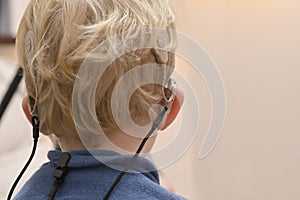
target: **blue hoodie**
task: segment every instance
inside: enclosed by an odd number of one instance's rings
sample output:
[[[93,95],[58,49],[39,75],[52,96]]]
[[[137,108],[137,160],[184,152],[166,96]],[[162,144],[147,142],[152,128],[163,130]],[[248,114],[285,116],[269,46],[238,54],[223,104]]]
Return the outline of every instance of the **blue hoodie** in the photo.
[[[69,171],[65,178],[63,183],[59,187],[54,199],[57,200],[76,200],[83,199],[87,200],[102,199],[113,183],[116,178],[120,173],[120,171],[115,169],[123,169],[124,163],[128,163],[132,156],[126,156],[110,151],[93,151],[93,157],[89,151],[74,151],[70,152],[71,158],[68,164]],[[135,163],[131,168],[130,173],[125,174],[111,195],[109,199],[114,200],[141,200],[182,200],[183,198],[172,193],[166,190],[159,185],[159,175],[153,164],[148,160],[139,156]],[[48,156],[50,162],[44,164],[27,182],[14,199],[17,200],[46,200],[54,182],[53,173],[56,167],[56,164],[62,153],[61,151],[49,151]],[[107,165],[112,166],[112,168],[108,167]]]

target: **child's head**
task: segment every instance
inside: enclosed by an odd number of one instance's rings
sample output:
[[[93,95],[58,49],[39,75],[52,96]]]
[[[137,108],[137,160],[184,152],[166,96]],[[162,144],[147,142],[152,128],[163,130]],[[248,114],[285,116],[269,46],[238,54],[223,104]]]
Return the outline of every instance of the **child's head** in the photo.
[[[19,62],[23,66],[27,91],[33,111],[39,115],[41,122],[41,131],[58,136],[65,134],[72,134],[77,137],[73,119],[72,104],[72,92],[78,69],[90,51],[102,42],[113,35],[127,31],[149,27],[174,29],[174,15],[170,6],[168,0],[31,0],[21,22],[17,36],[17,47]],[[151,49],[142,49],[124,55],[111,64],[102,77],[97,88],[95,102],[98,121],[106,133],[118,127],[114,121],[110,105],[110,99],[116,82],[127,72],[137,66],[148,63],[156,63],[157,60]],[[163,86],[151,84],[138,89],[131,98],[129,107],[132,118],[136,123],[141,125],[149,122],[148,111],[151,105],[159,103],[163,97]],[[168,66],[174,67],[174,53],[168,53]],[[166,74],[157,74],[163,78]]]

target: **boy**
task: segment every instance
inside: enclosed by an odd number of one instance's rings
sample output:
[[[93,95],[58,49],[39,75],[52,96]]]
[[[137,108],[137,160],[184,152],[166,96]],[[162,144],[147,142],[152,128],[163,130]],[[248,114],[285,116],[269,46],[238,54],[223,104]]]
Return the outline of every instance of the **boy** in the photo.
[[[120,125],[119,121],[128,126],[126,114],[120,109],[116,111],[111,106],[114,99],[114,90],[118,81],[130,71],[144,65],[151,68],[151,63],[164,67],[174,68],[175,62],[174,54],[157,48],[150,48],[138,49],[128,52],[115,59],[116,45],[109,43],[108,49],[101,55],[90,56],[91,51],[103,42],[116,35],[126,32],[126,37],[120,37],[121,44],[136,44],[141,42],[164,48],[160,38],[160,34],[151,33],[148,39],[138,31],[149,28],[155,28],[169,30],[174,29],[174,14],[167,0],[31,0],[21,22],[17,36],[17,47],[19,62],[23,67],[28,97],[23,99],[23,109],[28,119],[33,123],[32,116],[38,116],[40,131],[45,135],[49,136],[58,150],[49,152],[48,157],[50,161],[41,167],[24,186],[15,199],[113,199],[182,199],[182,198],[160,187],[158,174],[152,163],[146,159],[124,154],[132,154],[140,147],[143,140],[149,130],[141,133],[142,137],[136,136],[134,132],[125,131]],[[154,73],[131,76],[124,88],[135,86],[145,77],[153,76],[151,80],[159,79],[161,84],[147,84],[137,88],[130,97],[128,106],[131,120],[140,127],[155,123],[160,131],[167,128],[175,119],[180,109],[180,104],[183,100],[183,95],[180,90],[176,90],[176,96],[173,100],[165,87],[170,78],[171,70],[154,70]],[[95,106],[95,110],[80,109],[87,105],[79,100],[79,116],[75,107],[74,98],[84,99],[86,90],[79,91],[79,95],[74,95],[76,82],[84,82],[79,73],[81,68],[88,58],[96,63],[106,59],[112,61],[102,75],[96,86],[95,96],[91,101]],[[68,174],[64,174],[64,181],[56,181],[52,176],[60,167],[68,169]],[[145,153],[150,152],[157,136],[151,136],[141,152]],[[85,126],[92,120],[96,120],[104,134],[97,133],[93,126]],[[167,108],[167,114],[152,106],[156,104]],[[83,117],[93,112],[97,115],[92,119]],[[159,114],[163,114],[158,124],[155,119]],[[120,174],[120,170],[125,170],[120,179],[116,181]],[[128,93],[120,94],[120,99],[124,98]],[[156,113],[156,117],[151,117],[153,113],[149,115],[149,111]],[[87,89],[93,86],[86,81]]]

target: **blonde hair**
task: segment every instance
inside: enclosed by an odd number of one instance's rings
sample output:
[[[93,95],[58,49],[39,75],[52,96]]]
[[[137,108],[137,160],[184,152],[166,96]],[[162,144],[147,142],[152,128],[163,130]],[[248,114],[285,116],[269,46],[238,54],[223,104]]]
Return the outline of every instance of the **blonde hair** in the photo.
[[[112,36],[125,31],[129,32],[135,29],[150,27],[174,29],[174,14],[167,0],[49,0],[31,0],[21,22],[17,36],[17,48],[19,61],[23,68],[28,96],[33,100],[32,107],[39,114],[41,130],[53,133],[57,136],[76,133],[72,110],[72,92],[77,73],[80,66],[90,51],[103,41]],[[110,101],[113,89],[119,78],[134,67],[142,64],[157,61],[149,49],[143,49],[126,54],[112,63],[106,71],[100,81],[97,89],[95,102],[98,121],[102,128],[108,131],[117,127],[114,120],[110,106]],[[129,107],[133,120],[137,123],[142,124],[148,120],[148,110],[152,104],[158,103],[162,97],[162,86],[148,85],[138,89],[131,98]],[[34,53],[29,58],[25,45],[27,32],[32,32]],[[169,52],[168,66],[174,67],[174,55]]]

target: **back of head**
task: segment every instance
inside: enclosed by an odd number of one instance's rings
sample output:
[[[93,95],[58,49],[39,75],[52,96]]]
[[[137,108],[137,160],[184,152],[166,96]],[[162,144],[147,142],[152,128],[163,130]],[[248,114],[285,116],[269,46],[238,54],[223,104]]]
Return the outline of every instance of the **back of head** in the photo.
[[[102,42],[115,35],[125,32],[134,34],[136,29],[151,28],[159,28],[174,29],[174,14],[167,0],[47,0],[31,0],[21,22],[17,36],[17,47],[19,62],[23,66],[27,91],[33,111],[39,115],[41,122],[41,131],[58,136],[65,134],[72,134],[77,138],[72,107],[72,93],[78,70],[85,59],[92,50]],[[118,128],[112,114],[110,101],[115,84],[125,73],[137,66],[147,63],[155,63],[156,59],[150,49],[140,49],[125,54],[114,61],[104,73],[99,82],[95,97],[95,108],[99,123],[105,132]],[[139,125],[149,122],[148,111],[152,104],[158,104],[163,95],[163,86],[152,84],[137,89],[131,97],[129,106],[131,117]],[[168,53],[169,59],[167,65],[174,68],[174,53]],[[170,76],[165,74],[157,74],[154,76]],[[113,58],[113,54],[106,56]]]

